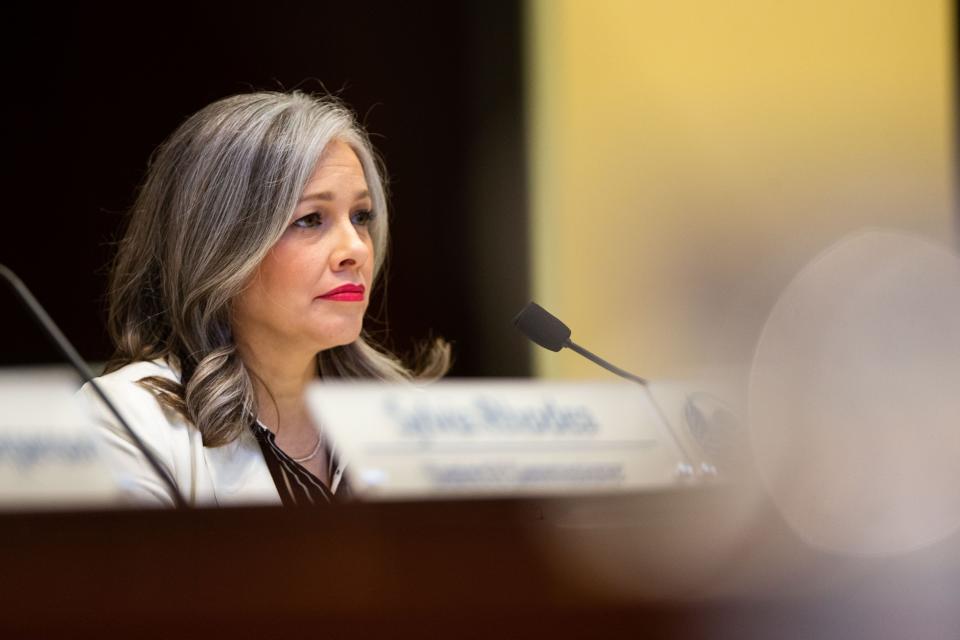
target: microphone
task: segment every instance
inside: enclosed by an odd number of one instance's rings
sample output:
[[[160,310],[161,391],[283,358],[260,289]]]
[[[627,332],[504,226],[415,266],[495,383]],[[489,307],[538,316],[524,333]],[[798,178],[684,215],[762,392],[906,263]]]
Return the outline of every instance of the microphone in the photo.
[[[11,270],[0,263],[0,276],[10,287],[26,309],[32,320],[39,325],[44,334],[71,365],[84,381],[90,385],[131,438],[134,444],[143,454],[150,465],[170,490],[176,508],[185,508],[187,505],[172,479],[150,450],[129,425],[94,379],[94,375],[74,347],[67,339],[19,277]]]
[[[564,348],[569,348],[616,375],[641,385],[678,451],[682,460],[677,469],[678,475],[691,478],[695,473],[692,457],[683,443],[674,431],[652,393],[647,380],[616,366],[570,340],[571,332],[569,327],[536,303],[531,301],[513,319],[514,326],[535,343],[551,351],[558,352]],[[716,471],[712,466],[703,464],[700,471],[707,475],[715,475]]]
[[[616,366],[577,344],[570,339],[571,331],[564,323],[536,303],[531,301],[513,319],[514,326],[535,343],[549,350],[557,352],[566,347],[576,352],[616,375],[640,384],[644,386],[648,386],[648,381]]]

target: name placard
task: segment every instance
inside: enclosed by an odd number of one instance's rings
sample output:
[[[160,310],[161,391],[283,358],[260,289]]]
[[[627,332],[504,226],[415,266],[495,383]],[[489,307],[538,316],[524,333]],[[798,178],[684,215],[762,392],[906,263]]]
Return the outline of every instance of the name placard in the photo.
[[[101,459],[89,410],[75,394],[79,385],[75,374],[57,369],[0,369],[0,498],[0,509],[13,510],[58,507],[99,506],[114,502],[117,495],[116,484]]]
[[[690,481],[687,462],[645,390],[633,384],[590,382],[498,381],[494,382],[444,381],[421,387],[406,384],[321,382],[313,385],[307,393],[311,413],[348,463],[347,476],[354,490],[368,497],[405,497],[456,494],[483,495],[512,494],[538,494],[630,490],[662,487]]]

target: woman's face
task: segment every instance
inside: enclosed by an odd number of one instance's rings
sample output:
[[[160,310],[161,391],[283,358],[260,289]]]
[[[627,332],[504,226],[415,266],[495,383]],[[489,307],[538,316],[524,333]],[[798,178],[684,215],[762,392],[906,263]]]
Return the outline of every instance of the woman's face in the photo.
[[[374,248],[368,226],[372,218],[372,202],[361,163],[351,147],[341,141],[333,141],[325,149],[282,236],[260,265],[246,288],[234,301],[233,321],[236,338],[250,346],[264,345],[271,350],[291,350],[313,353],[355,341],[361,332],[363,316],[368,305],[374,262]]]

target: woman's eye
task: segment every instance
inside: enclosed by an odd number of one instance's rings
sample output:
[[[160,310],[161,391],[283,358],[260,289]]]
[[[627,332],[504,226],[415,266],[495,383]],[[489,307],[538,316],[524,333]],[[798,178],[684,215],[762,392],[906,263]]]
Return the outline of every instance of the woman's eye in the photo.
[[[359,211],[352,214],[352,220],[355,225],[362,226],[366,226],[374,219],[375,215],[372,211],[368,210],[362,210],[364,211]]]
[[[301,217],[294,221],[293,225],[302,228],[313,228],[319,226],[322,222],[322,216],[318,213],[314,212]]]

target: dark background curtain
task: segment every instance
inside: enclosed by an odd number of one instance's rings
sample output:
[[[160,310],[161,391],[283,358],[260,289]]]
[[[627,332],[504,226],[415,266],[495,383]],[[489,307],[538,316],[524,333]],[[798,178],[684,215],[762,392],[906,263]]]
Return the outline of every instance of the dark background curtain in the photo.
[[[371,302],[391,335],[389,346],[404,355],[429,336],[443,336],[455,344],[454,375],[527,375],[531,371],[527,345],[510,325],[510,318],[527,300],[529,288],[526,203],[522,2],[417,2],[259,3],[243,7],[225,2],[18,9],[8,16],[4,50],[8,170],[0,260],[19,273],[87,360],[104,361],[112,351],[104,329],[106,270],[151,151],[188,115],[220,97],[254,89],[296,89],[334,92],[352,106],[371,133],[389,171],[393,207],[391,259],[385,299]],[[25,318],[12,297],[3,292],[1,365],[56,362],[59,357]]]

